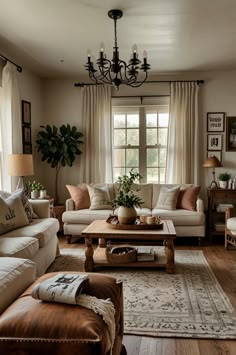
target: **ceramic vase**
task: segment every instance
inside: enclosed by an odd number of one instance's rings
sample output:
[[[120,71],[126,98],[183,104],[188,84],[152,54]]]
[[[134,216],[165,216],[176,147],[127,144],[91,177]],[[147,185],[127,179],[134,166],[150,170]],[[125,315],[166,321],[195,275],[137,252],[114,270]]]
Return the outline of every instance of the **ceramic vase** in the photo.
[[[128,207],[120,206],[118,210],[118,215],[117,213],[118,221],[122,224],[133,224],[135,222],[137,215],[136,209],[133,207]]]
[[[223,189],[226,189],[228,185],[228,181],[219,181],[219,187]]]
[[[31,191],[31,197],[32,199],[36,199],[39,198],[39,191]]]
[[[40,190],[40,198],[45,198],[47,195],[47,191],[45,190]]]

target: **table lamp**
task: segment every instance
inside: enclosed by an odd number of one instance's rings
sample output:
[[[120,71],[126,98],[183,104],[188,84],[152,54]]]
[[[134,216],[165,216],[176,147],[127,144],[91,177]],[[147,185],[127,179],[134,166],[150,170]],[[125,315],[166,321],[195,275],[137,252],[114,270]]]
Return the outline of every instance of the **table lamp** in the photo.
[[[203,167],[210,168],[214,169],[213,170],[212,172],[213,176],[213,179],[210,185],[210,188],[217,188],[217,182],[215,180],[215,168],[218,167],[223,167],[223,166],[216,156],[211,156],[204,162]]]
[[[8,174],[11,176],[18,176],[19,178],[18,183],[16,189],[20,187],[23,183],[24,186],[23,176],[30,176],[34,175],[33,156],[30,154],[9,154],[8,159]]]

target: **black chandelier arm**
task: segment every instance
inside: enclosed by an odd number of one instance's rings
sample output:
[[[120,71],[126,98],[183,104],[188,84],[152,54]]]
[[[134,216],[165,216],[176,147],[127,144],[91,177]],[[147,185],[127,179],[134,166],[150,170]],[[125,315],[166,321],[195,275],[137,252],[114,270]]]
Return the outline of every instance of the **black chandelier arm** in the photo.
[[[135,88],[138,87],[142,86],[143,84],[146,80],[148,75],[146,71],[145,73],[145,78],[141,81],[136,81],[132,83],[128,83],[128,85]]]

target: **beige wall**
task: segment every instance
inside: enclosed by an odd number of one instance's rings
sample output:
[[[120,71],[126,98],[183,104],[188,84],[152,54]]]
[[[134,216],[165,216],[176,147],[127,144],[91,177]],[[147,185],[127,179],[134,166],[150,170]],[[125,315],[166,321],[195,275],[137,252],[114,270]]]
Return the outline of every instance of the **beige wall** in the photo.
[[[32,179],[38,179],[43,183],[47,184],[47,178],[43,174],[41,167],[40,159],[38,153],[34,150],[35,145],[35,141],[36,133],[40,124],[42,124],[42,120],[44,116],[43,112],[42,89],[42,81],[36,76],[31,72],[24,68],[22,72],[18,74],[20,100],[25,100],[31,102],[31,131],[33,147],[33,152],[32,150],[34,161],[34,166],[35,176],[29,178]]]
[[[37,132],[42,124],[52,124],[59,125],[68,123],[72,125],[76,125],[80,131],[81,125],[81,105],[80,101],[81,97],[81,89],[74,87],[75,80],[45,80],[42,82],[35,77],[25,73],[22,78],[21,83],[21,98],[31,102],[32,109],[33,145],[35,142],[35,136]],[[225,112],[229,116],[236,116],[235,91],[236,93],[236,71],[225,71],[223,72],[211,72],[191,73],[156,77],[155,80],[181,80],[202,79],[206,82],[200,87],[200,102],[199,109],[200,131],[201,138],[199,143],[201,180],[202,189],[205,193],[205,187],[208,186],[212,176],[211,170],[205,169],[201,166],[206,157],[206,142],[207,138],[206,125],[206,120],[207,112]],[[169,95],[169,84],[146,84],[141,87],[133,89],[128,87],[121,87],[118,93],[114,90],[113,95],[125,96],[126,95]],[[75,184],[79,183],[78,172],[82,168],[79,157],[72,168],[63,168],[60,173],[59,180],[59,192],[61,203],[69,196],[65,186],[67,184]],[[50,194],[53,194],[55,171],[45,163],[40,162],[36,151],[34,154],[36,165],[36,178],[46,186]],[[216,169],[216,177],[221,170],[230,171],[235,178],[236,176],[236,152],[225,152],[225,134],[224,132],[222,161],[224,168]]]

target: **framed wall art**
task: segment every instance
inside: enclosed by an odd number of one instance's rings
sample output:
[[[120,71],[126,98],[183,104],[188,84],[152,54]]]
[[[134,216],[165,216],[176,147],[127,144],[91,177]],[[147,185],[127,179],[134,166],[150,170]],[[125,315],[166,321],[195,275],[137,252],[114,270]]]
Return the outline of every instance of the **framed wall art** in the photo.
[[[224,132],[225,112],[208,112],[207,115],[207,132]]]
[[[208,158],[215,156],[221,163],[222,159],[222,152],[220,151],[208,151],[207,154],[207,158]]]
[[[27,144],[23,144],[23,154],[32,154],[32,144],[31,144],[25,143]]]
[[[227,117],[226,120],[226,151],[236,151],[236,117]]]
[[[23,145],[26,144],[31,144],[31,127],[27,126],[22,126],[22,135]]]
[[[222,146],[223,138],[221,134],[208,134],[207,137],[207,150],[210,151],[220,151],[222,150]]]
[[[22,124],[25,125],[30,125],[31,123],[31,103],[27,101],[23,100],[22,101]]]

